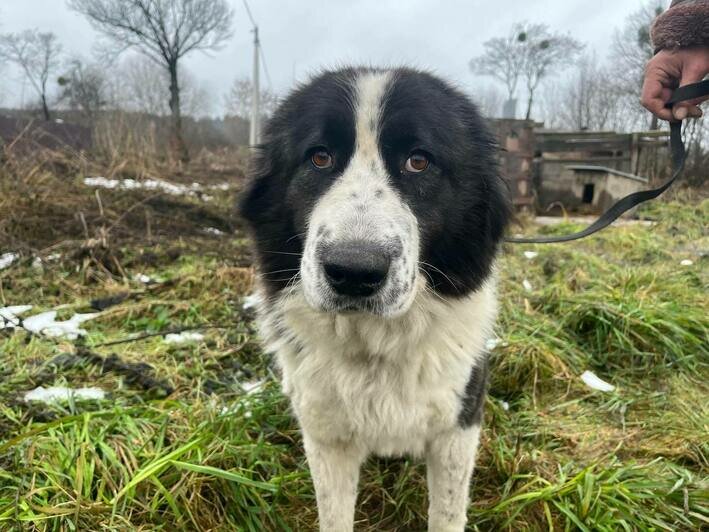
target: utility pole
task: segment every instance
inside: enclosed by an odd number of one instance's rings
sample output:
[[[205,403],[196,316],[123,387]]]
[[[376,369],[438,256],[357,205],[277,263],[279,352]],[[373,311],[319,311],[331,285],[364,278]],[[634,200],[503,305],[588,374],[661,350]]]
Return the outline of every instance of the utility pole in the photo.
[[[259,76],[260,44],[258,34],[258,26],[254,26],[253,32],[254,36],[253,63],[252,88],[252,104],[250,130],[249,144],[253,147],[259,144],[260,140],[260,93]]]

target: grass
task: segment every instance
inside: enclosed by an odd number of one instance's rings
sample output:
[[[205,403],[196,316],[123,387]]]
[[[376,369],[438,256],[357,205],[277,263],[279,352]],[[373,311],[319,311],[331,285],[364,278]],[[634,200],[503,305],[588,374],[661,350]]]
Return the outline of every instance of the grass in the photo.
[[[247,245],[239,228],[222,236],[206,236],[195,230],[176,237],[155,215],[150,237],[134,240],[135,231],[118,230],[103,251],[74,252],[62,246],[62,259],[33,268],[31,253],[42,253],[28,236],[29,222],[6,226],[6,247],[22,243],[23,259],[0,273],[0,305],[32,303],[37,311],[60,307],[63,314],[89,310],[92,300],[118,295],[121,301],[85,324],[89,335],[77,342],[49,339],[20,332],[0,331],[0,530],[312,530],[316,523],[315,500],[298,430],[272,371],[269,356],[260,350],[250,314],[240,305],[253,284]],[[706,250],[709,203],[655,203],[641,213],[658,221],[654,226],[615,227],[591,239],[567,245],[507,246],[501,261],[501,312],[481,449],[473,483],[470,521],[472,530],[698,530],[709,526],[709,404],[709,360]],[[417,460],[371,458],[363,470],[356,518],[358,530],[425,530],[426,506],[425,470]],[[50,405],[23,402],[23,393],[40,385],[98,386],[108,392],[107,399]],[[67,186],[81,199],[90,231],[115,222],[129,203],[119,191],[103,197],[116,213],[97,216],[93,194],[71,178]],[[136,335],[208,323],[224,327],[204,329],[202,341],[168,345],[160,335],[113,345],[99,345]],[[610,394],[591,390],[578,377],[586,369],[617,386]],[[226,220],[234,197],[225,195],[207,206],[214,215]],[[74,220],[60,231],[81,242],[85,229]],[[575,227],[564,224],[527,231],[564,232]],[[147,286],[133,279],[140,272],[160,281]],[[49,190],[39,188],[34,197],[50,202]],[[46,186],[57,187],[50,173],[39,174]],[[533,259],[524,258],[523,250],[538,252]],[[254,391],[242,384],[263,381]],[[692,259],[692,266],[680,266],[681,259]]]

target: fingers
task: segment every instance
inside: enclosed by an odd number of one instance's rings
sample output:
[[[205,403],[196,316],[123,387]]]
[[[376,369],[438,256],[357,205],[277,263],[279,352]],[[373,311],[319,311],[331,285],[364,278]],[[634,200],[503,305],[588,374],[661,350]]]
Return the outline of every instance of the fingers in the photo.
[[[673,115],[670,109],[665,108],[665,104],[669,98],[670,93],[667,84],[671,81],[664,70],[658,67],[651,61],[648,65],[641,95],[641,104],[651,112],[660,118],[669,121],[673,120]]]
[[[689,117],[701,117],[703,112],[698,105],[709,98],[705,97],[677,103],[671,110],[664,107],[670,98],[673,90],[677,85],[682,86],[701,81],[709,71],[709,48],[705,47],[683,49],[676,51],[662,50],[647,63],[641,98],[641,104],[658,117],[667,121],[682,120]]]
[[[672,110],[672,115],[675,120],[681,121],[688,117],[693,118],[698,118],[702,116],[703,112],[698,106],[694,105],[688,105],[683,102],[674,106]]]
[[[702,111],[699,107],[700,103],[708,99],[707,97],[703,97],[676,103],[673,107],[672,114],[676,120],[683,120],[688,117],[697,118],[702,116]],[[682,86],[698,82],[704,78],[706,71],[698,60],[685,65],[682,71],[680,86]]]

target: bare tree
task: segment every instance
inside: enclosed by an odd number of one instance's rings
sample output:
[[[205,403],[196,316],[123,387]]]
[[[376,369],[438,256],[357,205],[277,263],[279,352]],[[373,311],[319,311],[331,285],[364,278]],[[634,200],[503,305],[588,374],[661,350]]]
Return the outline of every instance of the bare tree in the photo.
[[[504,83],[507,89],[509,101],[514,98],[520,78],[525,79],[528,96],[526,119],[530,119],[535,92],[542,80],[562,70],[572,63],[575,57],[584,46],[569,36],[551,32],[545,24],[531,24],[525,23],[515,23],[507,37],[492,38],[484,43],[485,53],[469,62],[471,69],[477,73],[490,76]]]
[[[520,39],[519,23],[512,28],[507,37],[498,37],[490,39],[483,43],[484,50],[483,54],[471,60],[469,64],[472,71],[478,74],[490,76],[502,82],[507,89],[508,100],[512,100],[515,96],[518,82],[524,68],[525,47],[524,38]]]
[[[627,98],[629,107],[636,113],[642,113],[644,117],[649,115],[642,111],[639,102],[639,96],[643,81],[645,66],[654,53],[650,35],[650,27],[655,17],[664,11],[666,2],[662,0],[651,0],[627,17],[623,28],[615,33],[612,46],[611,59],[614,71],[614,78],[620,89]],[[657,129],[658,125],[657,117],[652,115],[650,129]]]
[[[558,33],[552,33],[545,24],[523,24],[518,26],[519,38],[524,44],[524,52],[523,73],[528,93],[527,108],[525,118],[530,120],[535,93],[542,80],[558,73],[572,64],[576,57],[583,50],[583,45],[572,37]]]
[[[481,87],[477,87],[472,90],[471,95],[472,99],[477,105],[482,115],[488,118],[495,118],[501,116],[501,112],[503,107],[504,96],[498,88],[492,85],[486,85]]]
[[[163,70],[156,70],[152,62],[144,57],[140,56],[131,56],[119,66],[112,80],[114,99],[116,106],[127,110],[162,116],[166,116],[172,114],[169,105],[170,97],[168,88],[167,77]],[[211,100],[205,88],[199,85],[193,76],[184,69],[180,69],[178,76],[180,91],[180,101],[181,115],[194,116],[206,114],[212,111],[209,104]]]
[[[0,36],[0,56],[9,61],[18,65],[22,70],[25,76],[35,90],[40,100],[44,118],[49,121],[50,115],[48,100],[48,86],[51,75],[58,69],[60,64],[61,46],[57,41],[56,35],[50,32],[41,32],[35,29],[17,33],[11,33]]]
[[[229,92],[225,97],[225,103],[228,115],[237,116],[248,121],[251,119],[251,114],[253,87],[251,80],[247,78],[239,78],[235,79]],[[262,89],[260,93],[260,109],[265,118],[269,116],[275,111],[279,101],[278,96],[268,89]]]
[[[579,59],[572,74],[563,83],[545,84],[541,100],[543,114],[547,127],[577,130],[604,130],[627,131],[634,129],[637,125],[637,115],[627,112],[627,105],[617,85],[613,81],[613,75],[608,66],[599,64],[595,54],[586,54]]]
[[[119,50],[135,48],[166,69],[169,77],[169,106],[172,118],[172,139],[174,148],[181,160],[187,160],[189,156],[182,136],[179,73],[179,60],[192,50],[212,50],[218,48],[231,34],[233,13],[225,0],[68,0],[69,6],[87,17],[94,27],[117,45]]]
[[[79,110],[83,112],[88,120],[93,121],[98,113],[107,103],[107,94],[108,84],[105,72],[97,64],[87,64],[79,58],[71,59],[66,73],[58,78],[58,82],[62,89],[60,100],[67,102],[69,108],[73,110]]]

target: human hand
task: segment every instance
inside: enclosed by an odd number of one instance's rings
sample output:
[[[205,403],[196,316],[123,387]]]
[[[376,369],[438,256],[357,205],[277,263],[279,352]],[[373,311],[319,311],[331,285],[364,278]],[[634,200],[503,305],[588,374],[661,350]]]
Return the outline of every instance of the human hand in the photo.
[[[672,109],[664,108],[675,88],[700,81],[709,73],[709,47],[705,46],[668,50],[661,50],[647,64],[640,103],[659,118],[670,121],[682,120],[688,116],[696,118],[702,116],[702,111],[698,105],[709,98],[705,97],[681,102],[674,105]]]

